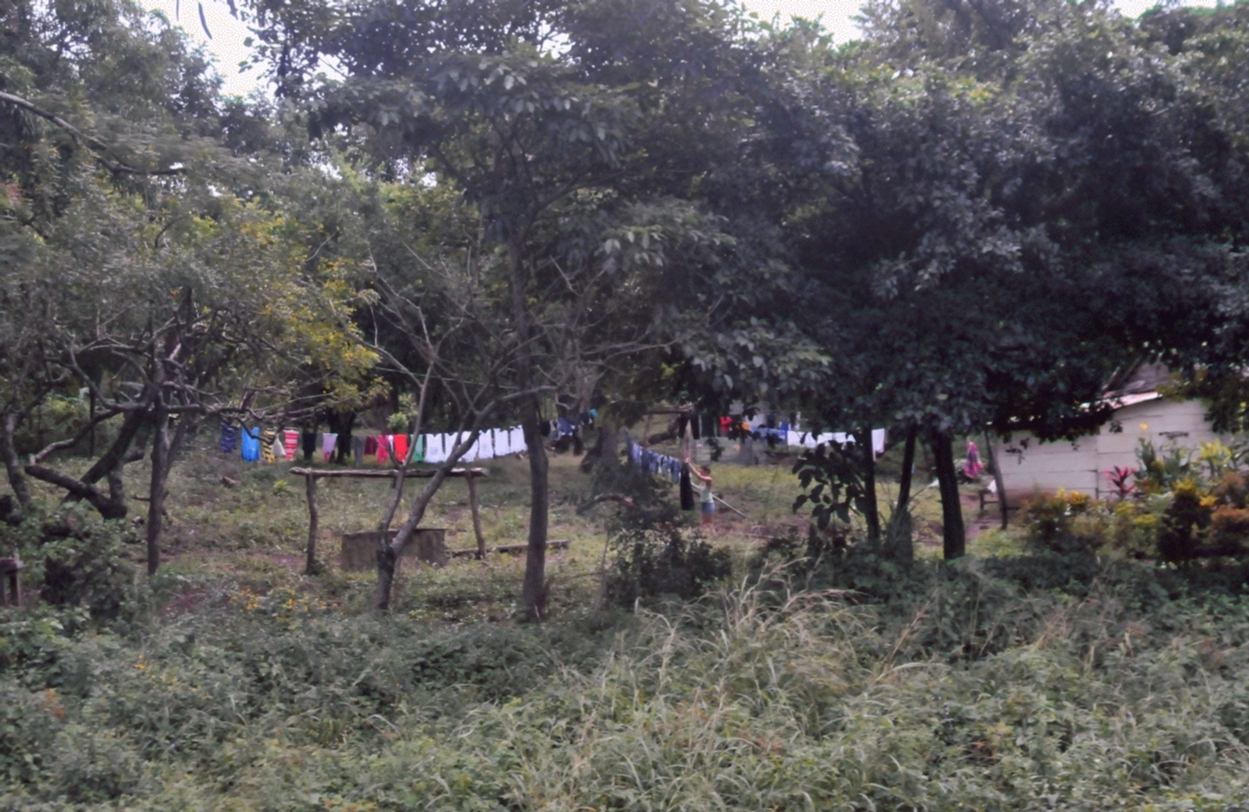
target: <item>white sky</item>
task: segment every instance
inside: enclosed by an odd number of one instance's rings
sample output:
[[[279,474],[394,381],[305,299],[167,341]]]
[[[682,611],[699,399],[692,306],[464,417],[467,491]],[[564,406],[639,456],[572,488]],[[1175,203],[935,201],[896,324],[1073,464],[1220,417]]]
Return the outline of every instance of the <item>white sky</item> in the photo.
[[[249,55],[242,43],[249,33],[246,27],[231,17],[224,0],[204,0],[204,11],[213,39],[207,40],[200,24],[196,0],[182,0],[176,16],[177,0],[138,0],[146,9],[163,11],[173,23],[183,28],[194,42],[206,44],[210,53],[216,57],[218,70],[225,80],[224,91],[228,94],[246,95],[258,87],[259,77],[256,70],[240,75],[237,64]],[[822,16],[823,26],[833,34],[836,42],[843,43],[856,37],[859,31],[852,19],[858,12],[861,0],[743,0],[745,6],[766,20],[779,13],[783,21],[794,15],[813,19]],[[1157,4],[1154,0],[1115,0],[1116,7],[1127,16],[1135,17]],[[1183,5],[1214,6],[1216,0],[1182,0]]]

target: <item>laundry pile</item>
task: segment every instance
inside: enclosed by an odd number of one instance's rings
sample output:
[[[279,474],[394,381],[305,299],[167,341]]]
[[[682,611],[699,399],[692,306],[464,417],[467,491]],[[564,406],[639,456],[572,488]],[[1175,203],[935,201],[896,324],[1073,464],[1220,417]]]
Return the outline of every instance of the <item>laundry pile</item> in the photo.
[[[297,449],[302,450],[303,461],[309,461],[319,451],[324,461],[329,461],[341,446],[344,454],[350,454],[356,467],[371,462],[381,465],[395,464],[411,455],[413,462],[440,463],[446,461],[461,442],[471,436],[470,432],[424,434],[416,436],[402,434],[344,435],[284,429],[246,428],[223,421],[218,449],[223,453],[234,453],[237,446],[243,460],[273,463],[279,460],[294,461]],[[460,459],[464,462],[488,460],[526,451],[522,428],[518,427],[484,430]]]

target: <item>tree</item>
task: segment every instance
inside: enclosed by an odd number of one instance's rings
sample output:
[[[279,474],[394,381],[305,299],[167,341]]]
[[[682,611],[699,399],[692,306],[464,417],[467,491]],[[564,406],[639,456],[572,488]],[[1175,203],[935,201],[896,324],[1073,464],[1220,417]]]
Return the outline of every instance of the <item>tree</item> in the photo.
[[[544,4],[462,0],[436,8],[392,3],[347,6],[339,18],[312,8],[258,4],[256,14],[283,92],[303,99],[314,135],[352,131],[379,177],[419,183],[428,178],[463,193],[479,214],[485,239],[482,281],[509,322],[505,340],[514,359],[508,382],[528,446],[532,489],[524,602],[531,617],[541,618],[545,601],[545,557],[547,526],[547,459],[539,429],[542,395],[578,391],[580,401],[624,358],[670,346],[682,333],[668,331],[670,303],[651,295],[664,278],[693,290],[709,286],[723,240],[714,221],[689,206],[680,195],[692,183],[673,159],[698,156],[694,126],[679,113],[682,104],[713,99],[732,25],[724,10],[710,4],[669,2],[631,3],[614,36],[605,39],[601,21],[618,3]],[[309,86],[310,72],[319,58],[332,58],[346,70],[346,81]],[[659,70],[663,64],[680,64],[676,74]],[[657,31],[664,33],[659,44],[643,37]],[[638,82],[647,71],[661,78]]]
[[[777,154],[792,156],[790,172],[803,179],[789,228],[807,275],[806,300],[817,304],[804,328],[834,361],[837,390],[811,392],[811,408],[846,426],[887,422],[904,436],[921,430],[933,446],[942,488],[947,558],[962,554],[962,531],[951,439],[991,424],[1002,432],[1025,427],[1049,439],[1086,432],[1107,418],[1106,410],[1088,409],[1113,369],[1138,357],[1200,346],[1200,317],[1210,311],[1208,284],[1181,286],[1203,274],[1186,245],[1219,239],[1228,221],[1214,184],[1214,166],[1192,140],[1193,123],[1206,121],[1180,70],[1129,23],[1097,7],[1040,2],[983,9],[976,5],[919,2],[871,5],[865,44],[842,51],[811,54],[793,105],[776,107]]]
[[[11,487],[23,507],[32,500],[26,478],[40,479],[92,504],[104,518],[122,518],[128,513],[121,470],[151,447],[147,529],[149,573],[159,565],[165,481],[181,442],[203,417],[290,409],[292,369],[308,363],[337,371],[371,362],[328,316],[349,305],[349,291],[330,274],[307,275],[301,227],[285,215],[239,199],[231,190],[254,191],[259,174],[253,161],[236,161],[214,138],[216,99],[202,59],[189,54],[170,29],[146,29],[132,8],[106,4],[24,9],[11,72],[30,84],[0,98],[0,114],[20,144],[4,146],[18,153],[3,222],[12,249],[2,257],[10,271],[0,283],[4,418],[0,442]],[[17,433],[22,422],[50,396],[82,388],[91,392],[92,413],[77,435],[31,450],[24,466],[18,457]],[[105,421],[120,420],[115,439],[85,473],[75,477],[48,463],[55,452],[71,447]]]

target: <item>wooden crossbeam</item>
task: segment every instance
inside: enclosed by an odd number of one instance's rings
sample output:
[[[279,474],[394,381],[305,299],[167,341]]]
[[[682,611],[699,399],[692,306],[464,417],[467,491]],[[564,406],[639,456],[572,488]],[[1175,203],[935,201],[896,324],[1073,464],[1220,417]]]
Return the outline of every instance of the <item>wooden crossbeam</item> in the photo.
[[[294,467],[287,472],[291,475],[310,477],[315,479],[326,478],[383,478],[392,479],[399,475],[399,469],[380,470],[376,469],[318,469]],[[446,475],[450,478],[473,478],[489,476],[489,469],[481,468],[454,468]],[[424,478],[433,478],[436,474],[436,470],[424,469],[410,469],[404,473],[405,478],[419,479]]]

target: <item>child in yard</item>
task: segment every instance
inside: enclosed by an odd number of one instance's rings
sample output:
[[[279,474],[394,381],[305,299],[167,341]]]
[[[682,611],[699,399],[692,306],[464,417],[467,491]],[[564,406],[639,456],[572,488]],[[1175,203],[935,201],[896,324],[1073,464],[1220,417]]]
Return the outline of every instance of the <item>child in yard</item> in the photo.
[[[686,463],[692,474],[702,481],[700,493],[700,502],[701,524],[705,526],[710,526],[714,525],[715,507],[712,486],[713,482],[709,466],[695,467],[691,458],[687,457]]]

